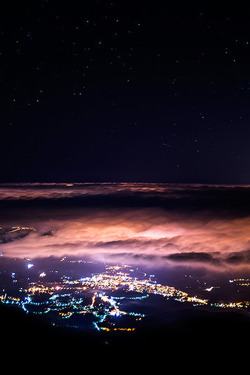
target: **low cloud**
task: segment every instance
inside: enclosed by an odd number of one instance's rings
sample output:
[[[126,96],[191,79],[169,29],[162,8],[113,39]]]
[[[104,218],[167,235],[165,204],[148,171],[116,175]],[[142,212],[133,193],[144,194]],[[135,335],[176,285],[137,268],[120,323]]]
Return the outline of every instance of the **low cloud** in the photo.
[[[147,208],[138,210],[118,209],[105,211],[99,210],[82,212],[80,217],[70,219],[67,213],[65,220],[61,216],[59,220],[43,218],[39,221],[36,217],[36,225],[37,231],[20,230],[19,232],[11,233],[0,236],[0,251],[7,257],[41,257],[54,256],[61,257],[66,255],[74,257],[85,256],[93,258],[101,257],[108,259],[118,256],[125,256],[131,259],[144,259],[158,261],[166,261],[176,263],[184,262],[222,267],[237,266],[249,264],[250,260],[249,250],[250,246],[250,218],[232,219],[225,220],[211,219],[206,223],[200,218],[196,216],[187,220],[186,216],[169,214],[157,209]],[[28,225],[34,225],[31,221]]]
[[[211,254],[207,253],[205,253],[199,252],[201,253],[194,252],[190,252],[188,253],[176,253],[166,256],[166,258],[176,262],[191,262],[189,261],[194,262],[211,263],[216,264],[219,262],[219,259]]]
[[[185,264],[223,269],[235,267],[248,267],[250,263],[250,217],[236,205],[224,211],[218,210],[220,198],[213,199],[215,193],[221,197],[227,189],[221,190],[220,195],[217,190],[209,192],[209,188],[184,186],[180,187],[171,186],[167,192],[167,186],[140,186],[136,185],[116,186],[105,186],[101,184],[95,189],[95,195],[99,197],[105,193],[109,198],[115,194],[122,195],[121,201],[107,205],[100,204],[92,206],[88,204],[71,204],[71,197],[66,205],[53,206],[54,198],[45,198],[46,204],[29,205],[29,201],[41,196],[41,190],[47,190],[47,196],[56,193],[49,191],[54,188],[58,197],[58,190],[66,190],[72,187],[62,186],[46,187],[36,186],[24,186],[10,189],[6,188],[1,200],[5,203],[1,216],[0,249],[4,256],[11,257],[27,257],[31,258],[53,256],[89,257],[96,259],[141,261],[159,264]],[[21,230],[12,233],[6,229],[13,226],[34,227],[36,231]],[[178,202],[169,209],[164,203],[164,193],[170,200],[169,195]],[[34,198],[20,198],[20,189],[30,190],[28,194]],[[5,205],[13,191],[17,204]],[[133,194],[142,194],[143,198],[137,196],[138,205],[128,199]],[[183,200],[187,195],[189,204],[180,209],[179,200]],[[148,204],[150,196],[157,197],[157,204]],[[210,205],[198,203],[211,199],[213,210]],[[82,187],[77,186],[78,195]],[[85,191],[86,195],[92,197],[91,193]],[[123,204],[127,198],[128,205]],[[164,204],[159,204],[162,199]]]

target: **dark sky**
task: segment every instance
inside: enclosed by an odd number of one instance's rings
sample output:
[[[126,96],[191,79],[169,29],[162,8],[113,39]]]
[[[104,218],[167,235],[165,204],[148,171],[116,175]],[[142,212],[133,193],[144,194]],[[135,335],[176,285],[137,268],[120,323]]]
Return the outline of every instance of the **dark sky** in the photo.
[[[0,181],[129,181],[162,182],[231,183],[250,183],[250,122],[250,6],[243,5],[243,1],[213,2],[138,0],[103,1],[99,0],[69,1],[8,1],[1,5],[0,35],[1,39],[1,90]]]

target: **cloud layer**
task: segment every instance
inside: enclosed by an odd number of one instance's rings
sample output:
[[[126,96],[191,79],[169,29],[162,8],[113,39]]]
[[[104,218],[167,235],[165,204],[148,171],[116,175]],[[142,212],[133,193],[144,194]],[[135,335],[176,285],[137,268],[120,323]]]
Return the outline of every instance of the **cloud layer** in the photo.
[[[249,187],[210,187],[186,185],[176,186],[148,184],[103,184],[87,186],[83,185],[76,188],[64,185],[46,186],[5,186],[0,189],[0,205],[2,204],[0,243],[0,250],[6,257],[40,257],[55,256],[90,257],[94,259],[149,262],[153,265],[161,263],[199,265],[221,269],[236,267],[250,267],[250,215],[243,207],[242,196],[250,198]],[[36,231],[21,230],[13,233],[7,233],[12,226],[34,227]],[[90,204],[93,195],[99,198],[98,204]],[[230,196],[234,198],[233,205],[230,200],[226,206],[224,200]],[[82,201],[82,197],[89,198],[88,202]],[[236,192],[240,198],[235,202]],[[69,189],[73,189],[66,198]],[[44,202],[36,203],[42,198]],[[31,200],[37,202],[30,205]],[[246,206],[249,200],[245,199]],[[185,203],[181,207],[180,202]]]

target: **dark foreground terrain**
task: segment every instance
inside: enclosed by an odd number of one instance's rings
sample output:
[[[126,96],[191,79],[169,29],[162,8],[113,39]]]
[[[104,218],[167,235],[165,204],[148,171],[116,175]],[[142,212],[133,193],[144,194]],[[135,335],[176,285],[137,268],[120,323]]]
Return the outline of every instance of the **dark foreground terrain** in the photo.
[[[0,305],[1,345],[1,358],[9,362],[13,361],[12,365],[22,366],[32,359],[36,359],[37,368],[49,359],[55,364],[57,369],[64,367],[65,361],[70,361],[71,365],[82,363],[101,368],[105,365],[110,369],[114,364],[119,365],[133,363],[146,368],[149,363],[156,365],[163,364],[173,364],[179,368],[196,368],[216,365],[229,366],[239,366],[243,369],[249,357],[248,352],[250,332],[250,318],[236,312],[226,312],[210,313],[203,311],[185,313],[185,311],[178,315],[175,321],[165,325],[153,327],[147,326],[134,332],[95,333],[88,333],[73,329],[52,326],[46,321],[15,308]]]

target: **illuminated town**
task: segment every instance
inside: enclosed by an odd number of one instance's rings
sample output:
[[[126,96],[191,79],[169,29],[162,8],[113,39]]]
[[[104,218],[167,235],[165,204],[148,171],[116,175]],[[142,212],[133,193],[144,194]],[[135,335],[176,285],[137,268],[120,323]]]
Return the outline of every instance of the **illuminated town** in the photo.
[[[250,305],[250,301],[238,302],[210,302],[208,298],[202,298],[167,285],[163,285],[157,282],[155,275],[150,275],[129,265],[118,265],[104,264],[103,272],[95,272],[88,276],[77,278],[64,274],[59,277],[58,270],[50,271],[55,279],[48,278],[47,272],[39,270],[35,280],[29,277],[24,281],[19,281],[15,272],[9,272],[10,278],[8,288],[3,288],[0,297],[1,303],[14,305],[21,308],[26,312],[44,316],[55,325],[61,325],[79,328],[85,330],[110,331],[124,331],[131,332],[141,325],[146,317],[150,317],[150,313],[145,312],[144,303],[154,296],[168,300],[182,303],[196,307],[201,305],[205,308],[244,309],[246,312]],[[57,261],[63,264],[78,264],[93,265],[94,261],[76,260],[69,260],[64,257]],[[24,259],[27,272],[32,272],[35,267],[35,260]],[[229,283],[240,283],[244,286],[250,286],[249,279],[232,279]],[[214,287],[204,289],[209,295]]]

